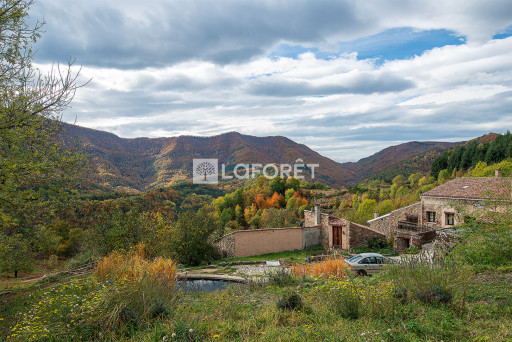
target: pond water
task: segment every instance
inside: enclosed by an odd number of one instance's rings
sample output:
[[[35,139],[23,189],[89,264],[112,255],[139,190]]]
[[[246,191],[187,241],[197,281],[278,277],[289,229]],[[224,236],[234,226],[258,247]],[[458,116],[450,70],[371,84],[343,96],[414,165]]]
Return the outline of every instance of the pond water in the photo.
[[[217,280],[178,280],[175,288],[184,292],[213,292],[218,290],[222,290],[232,285],[237,286],[242,286],[243,284],[232,282]]]

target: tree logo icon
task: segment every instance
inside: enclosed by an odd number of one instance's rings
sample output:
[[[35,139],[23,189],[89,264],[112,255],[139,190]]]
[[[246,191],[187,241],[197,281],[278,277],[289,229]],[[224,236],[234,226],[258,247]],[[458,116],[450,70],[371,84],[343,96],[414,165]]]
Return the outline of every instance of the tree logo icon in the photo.
[[[218,159],[193,159],[193,184],[214,184],[218,183]]]

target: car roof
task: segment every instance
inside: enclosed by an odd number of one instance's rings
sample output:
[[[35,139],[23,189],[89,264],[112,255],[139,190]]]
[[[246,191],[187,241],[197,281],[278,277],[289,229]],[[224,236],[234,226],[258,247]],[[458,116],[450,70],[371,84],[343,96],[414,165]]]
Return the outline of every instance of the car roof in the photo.
[[[363,257],[384,257],[380,254],[376,253],[362,253],[358,254],[361,255]]]

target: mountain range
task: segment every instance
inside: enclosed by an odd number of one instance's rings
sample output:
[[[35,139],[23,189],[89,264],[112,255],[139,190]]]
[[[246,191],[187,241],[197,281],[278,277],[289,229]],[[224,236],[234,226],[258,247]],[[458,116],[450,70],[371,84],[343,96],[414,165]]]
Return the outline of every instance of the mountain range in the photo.
[[[315,180],[334,187],[351,186],[363,180],[377,177],[389,179],[400,173],[428,172],[434,158],[447,149],[452,148],[461,143],[435,142],[411,142],[389,147],[371,156],[355,162],[339,163],[319,154],[306,146],[281,136],[258,137],[232,132],[210,137],[185,136],[162,138],[137,138],[131,139],[121,138],[111,133],[63,123],[63,134],[65,143],[76,147],[89,155],[92,165],[92,178],[97,182],[110,188],[142,191],[152,188],[163,187],[192,179],[192,162],[194,158],[215,158],[226,165],[226,170],[232,170],[236,164],[245,163],[254,164],[283,163],[294,164],[297,159],[302,159],[305,164],[320,164],[315,170]],[[310,180],[310,172],[304,171],[305,178]]]

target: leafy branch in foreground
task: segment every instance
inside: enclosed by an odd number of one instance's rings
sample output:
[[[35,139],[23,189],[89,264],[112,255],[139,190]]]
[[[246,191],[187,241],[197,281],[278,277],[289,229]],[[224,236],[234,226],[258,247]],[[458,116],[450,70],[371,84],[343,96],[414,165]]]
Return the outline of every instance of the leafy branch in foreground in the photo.
[[[77,83],[80,72],[73,72],[73,60],[64,68],[54,64],[45,75],[31,64],[34,53],[32,46],[41,35],[41,29],[44,23],[38,22],[31,26],[29,18],[29,7],[34,3],[30,0],[5,0],[0,3],[0,233],[8,237],[17,236],[9,240],[28,243],[30,252],[38,252],[39,233],[62,201],[67,198],[73,187],[68,186],[75,180],[83,158],[76,151],[63,149],[59,142],[59,134],[62,128],[60,117],[62,111],[68,108],[78,88],[83,86]],[[3,258],[2,263],[10,266],[24,264],[21,260],[9,261]],[[10,239],[2,239],[3,249],[12,248],[5,243]],[[27,258],[30,253],[26,253],[22,258]]]

